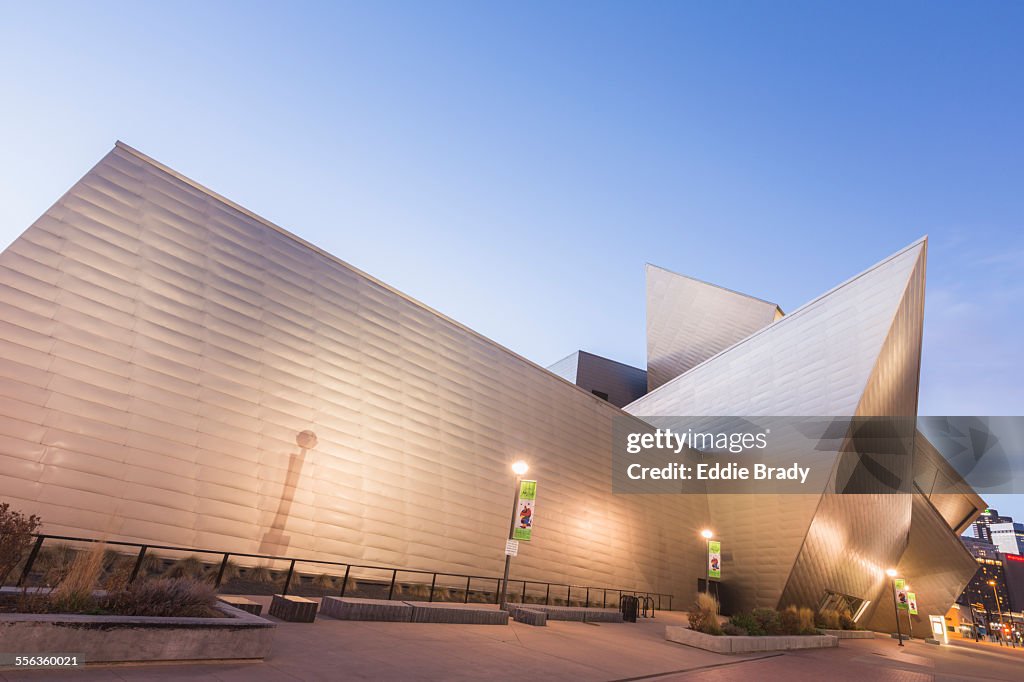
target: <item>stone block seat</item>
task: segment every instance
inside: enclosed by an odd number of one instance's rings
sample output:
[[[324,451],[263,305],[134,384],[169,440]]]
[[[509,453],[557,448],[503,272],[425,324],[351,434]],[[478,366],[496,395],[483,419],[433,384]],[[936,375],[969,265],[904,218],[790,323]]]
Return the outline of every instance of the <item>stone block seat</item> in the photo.
[[[284,621],[310,623],[314,622],[318,605],[316,601],[296,596],[274,594],[268,614]]]
[[[593,607],[577,607],[534,604],[506,604],[504,608],[513,609],[525,609],[531,611],[543,612],[546,616],[546,620],[618,623],[623,622],[622,613],[617,609],[613,609]]]
[[[405,602],[371,599],[324,597],[321,603],[320,613],[341,620],[410,622],[413,617],[413,607]]]
[[[447,623],[497,625],[507,625],[509,614],[507,610],[500,610],[493,607],[480,606],[476,607],[462,604],[456,604],[432,602],[405,602],[413,608],[411,621],[423,623]]]
[[[234,595],[218,595],[218,600],[236,608],[256,616],[260,616],[262,611],[262,605],[245,597]]]
[[[544,611],[526,607],[513,605],[506,605],[510,615],[515,621],[534,626],[546,626],[547,615]]]

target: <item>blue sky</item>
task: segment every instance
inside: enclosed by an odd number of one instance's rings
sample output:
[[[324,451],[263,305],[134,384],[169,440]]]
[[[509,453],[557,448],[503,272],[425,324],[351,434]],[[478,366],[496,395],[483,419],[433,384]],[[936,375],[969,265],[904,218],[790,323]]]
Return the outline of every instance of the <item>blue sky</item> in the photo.
[[[546,365],[578,348],[644,365],[643,263],[649,262],[778,302],[789,311],[926,233],[930,243],[921,411],[930,414],[1021,414],[1024,384],[1021,367],[1024,242],[1024,4],[1005,2],[802,3],[798,2],[323,3],[27,3],[0,1],[0,140],[0,244],[11,241],[114,144],[123,140],[538,363]],[[1024,519],[1024,502],[1011,499],[997,505]]]

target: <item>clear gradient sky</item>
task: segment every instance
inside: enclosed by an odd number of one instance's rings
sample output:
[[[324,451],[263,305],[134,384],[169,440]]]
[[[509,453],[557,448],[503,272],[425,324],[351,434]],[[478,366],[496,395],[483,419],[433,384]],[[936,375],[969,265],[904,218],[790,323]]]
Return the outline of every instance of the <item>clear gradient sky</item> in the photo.
[[[10,242],[120,139],[544,366],[579,348],[640,366],[645,364],[643,263],[653,263],[795,308],[924,234],[930,237],[921,409],[922,414],[1022,414],[1024,299],[1024,4],[1017,2],[670,2],[162,3],[0,2],[0,246]],[[1024,500],[1009,497],[992,503],[1024,521]]]

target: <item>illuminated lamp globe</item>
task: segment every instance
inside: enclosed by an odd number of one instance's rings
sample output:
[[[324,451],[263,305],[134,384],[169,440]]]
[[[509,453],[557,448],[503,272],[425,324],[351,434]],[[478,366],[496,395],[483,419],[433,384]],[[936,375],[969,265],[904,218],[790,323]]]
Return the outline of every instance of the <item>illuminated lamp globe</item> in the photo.
[[[710,529],[705,529],[701,531],[700,535],[706,539],[709,539],[713,537],[713,533]]]
[[[512,464],[512,469],[515,474],[519,476],[526,474],[529,469],[529,465],[523,460],[519,460]]]
[[[886,574],[890,577],[894,577],[897,575],[897,571],[891,568],[886,570]]]

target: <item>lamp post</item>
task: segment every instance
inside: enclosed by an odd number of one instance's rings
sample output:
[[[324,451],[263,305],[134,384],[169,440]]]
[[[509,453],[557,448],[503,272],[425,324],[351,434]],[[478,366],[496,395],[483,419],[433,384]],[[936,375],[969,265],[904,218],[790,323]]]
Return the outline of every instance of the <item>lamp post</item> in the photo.
[[[703,529],[700,534],[705,540],[705,549],[703,562],[704,564],[704,568],[705,592],[710,595],[710,577],[709,572],[710,542],[713,537],[713,532],[709,529]]]
[[[886,574],[890,579],[894,608],[894,612],[896,623],[899,646],[904,646],[902,639],[901,631],[898,614],[898,607],[895,584],[895,579],[898,572],[894,569],[891,568],[886,570]]]
[[[999,616],[999,636],[998,638],[1001,645],[1003,637],[1003,616],[1001,611],[1001,607],[996,589],[996,580],[990,580],[986,582],[992,589]]]
[[[513,539],[514,530],[519,497],[519,489],[522,476],[526,474],[529,469],[528,465],[524,460],[519,460],[512,464],[512,469],[516,477],[515,481],[513,502],[507,539]],[[509,579],[511,556],[506,550],[503,580],[501,586],[499,601],[499,606],[506,604],[507,592],[507,586]]]

